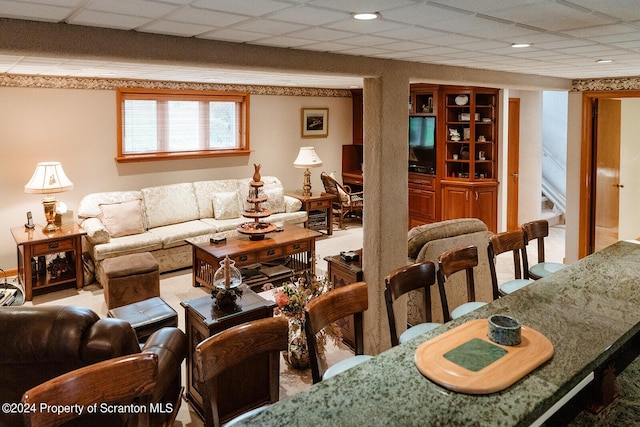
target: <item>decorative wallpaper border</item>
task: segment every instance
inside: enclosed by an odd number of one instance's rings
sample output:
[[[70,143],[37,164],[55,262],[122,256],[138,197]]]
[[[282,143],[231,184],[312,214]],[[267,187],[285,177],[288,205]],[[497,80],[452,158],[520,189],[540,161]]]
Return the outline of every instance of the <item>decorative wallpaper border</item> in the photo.
[[[299,87],[289,87],[231,84],[200,83],[194,82],[182,82],[138,80],[68,77],[30,75],[0,74],[0,87],[52,88],[63,89],[113,90],[119,87],[159,89],[188,90],[217,90],[221,91],[230,90],[246,92],[256,95],[300,96],[327,97],[352,97],[351,92],[347,89],[334,89]]]
[[[603,91],[637,90],[640,90],[640,77],[623,77],[619,78],[584,79],[573,80],[571,92]]]

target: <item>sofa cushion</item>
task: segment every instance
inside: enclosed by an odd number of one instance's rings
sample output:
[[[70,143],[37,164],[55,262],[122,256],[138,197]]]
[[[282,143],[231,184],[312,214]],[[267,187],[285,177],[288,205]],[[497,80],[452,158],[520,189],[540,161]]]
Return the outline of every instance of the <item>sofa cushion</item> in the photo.
[[[240,217],[240,209],[241,205],[238,190],[234,191],[218,192],[213,194],[212,202],[213,204],[213,216],[217,219],[231,219]]]
[[[84,219],[89,218],[98,218],[102,212],[100,208],[100,204],[118,203],[136,200],[142,200],[142,193],[139,191],[115,191],[111,192],[94,193],[86,195],[81,201],[78,208],[78,218]]]
[[[245,218],[240,216],[241,217],[226,219],[204,218],[200,220],[204,223],[214,228],[215,226],[216,232],[222,232],[231,230],[235,230],[238,226],[246,222],[252,221],[252,219]]]
[[[133,253],[157,250],[162,249],[162,242],[160,237],[147,231],[143,233],[115,238],[113,238],[107,243],[94,246],[93,251],[93,255],[94,261],[101,261],[106,258]]]
[[[190,182],[178,184],[150,187],[141,190],[146,209],[147,223],[148,228],[152,228],[199,219],[199,211],[193,186]]]
[[[195,195],[196,195],[200,218],[214,218],[213,205],[213,195],[219,192],[231,192],[239,190],[237,179],[220,179],[222,180],[198,181],[193,183],[194,191]]]
[[[487,226],[481,220],[474,218],[463,218],[459,219],[448,220],[424,225],[412,228],[408,233],[408,258],[416,258],[421,249],[427,242],[459,235],[488,230]]]
[[[100,219],[109,233],[110,237],[120,237],[145,232],[144,227],[142,205],[141,200],[135,200],[122,202],[118,203],[100,204],[101,214]]]
[[[215,227],[200,220],[195,220],[177,224],[173,224],[152,229],[148,231],[161,239],[163,249],[185,245],[186,244],[185,239],[205,234],[212,234],[218,231]]]
[[[273,213],[280,213],[285,212],[284,190],[281,186],[280,188],[275,188],[265,189],[265,194],[268,198],[267,203],[267,208]]]

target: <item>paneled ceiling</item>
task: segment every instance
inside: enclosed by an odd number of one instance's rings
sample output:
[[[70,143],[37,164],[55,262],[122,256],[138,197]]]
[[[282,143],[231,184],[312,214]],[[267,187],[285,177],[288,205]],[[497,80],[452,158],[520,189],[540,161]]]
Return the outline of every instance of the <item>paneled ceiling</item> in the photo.
[[[105,28],[323,52],[522,73],[573,79],[585,78],[636,76],[640,67],[640,0],[435,0],[431,1],[399,0],[107,0],[0,0],[0,17]],[[132,78],[250,84],[296,85],[322,87],[346,87],[362,83],[359,78],[248,72],[233,70],[216,70],[215,77],[201,69],[175,66],[169,68],[143,64],[77,60],[0,54],[0,73],[88,77]],[[379,19],[372,21],[355,21],[352,12],[378,12]],[[530,43],[528,48],[513,48],[512,43]]]

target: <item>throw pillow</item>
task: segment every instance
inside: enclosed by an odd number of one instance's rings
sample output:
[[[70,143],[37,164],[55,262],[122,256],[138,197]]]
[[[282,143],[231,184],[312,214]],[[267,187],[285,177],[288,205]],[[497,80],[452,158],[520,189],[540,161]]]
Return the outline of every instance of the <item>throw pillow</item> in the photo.
[[[284,196],[284,188],[272,188],[270,189],[265,189],[264,192],[268,199],[267,202],[267,208],[273,213],[280,213],[286,211]]]
[[[240,217],[240,212],[238,198],[238,194],[237,190],[232,192],[220,192],[214,193],[212,200],[213,200],[213,206],[214,218],[219,219],[232,219]]]
[[[111,237],[119,237],[142,233],[145,231],[144,226],[141,200],[133,200],[125,202],[109,204],[99,204],[101,212],[100,218]]]

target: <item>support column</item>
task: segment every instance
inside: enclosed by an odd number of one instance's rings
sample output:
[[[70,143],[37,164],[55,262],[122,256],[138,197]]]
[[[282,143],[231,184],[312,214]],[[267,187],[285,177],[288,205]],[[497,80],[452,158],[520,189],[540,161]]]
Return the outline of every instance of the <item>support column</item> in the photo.
[[[364,316],[364,353],[374,355],[390,348],[389,328],[384,297],[384,277],[391,271],[407,262],[408,191],[407,184],[407,173],[408,151],[407,147],[409,83],[408,77],[394,73],[388,73],[379,78],[365,78],[364,83],[364,170],[365,196],[363,226],[363,263],[364,279],[367,283],[369,292],[369,307]],[[406,320],[406,305],[402,309],[399,305],[395,315]]]

